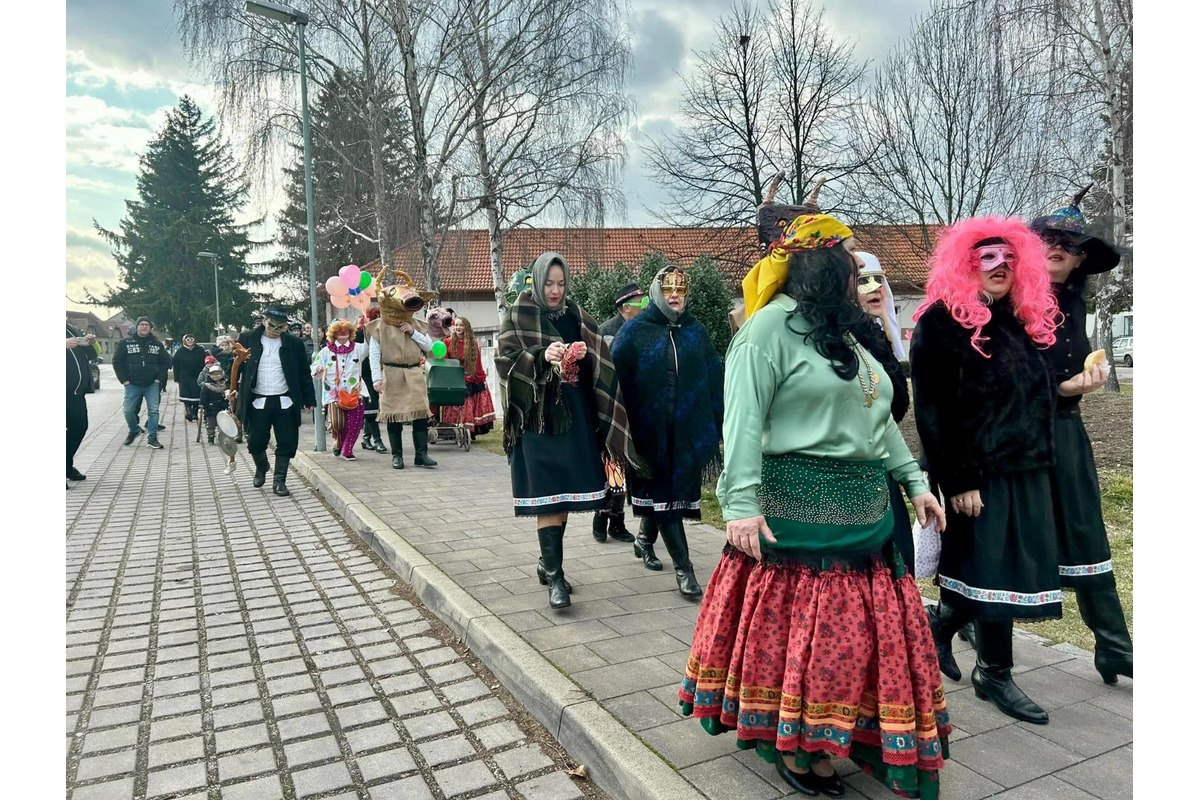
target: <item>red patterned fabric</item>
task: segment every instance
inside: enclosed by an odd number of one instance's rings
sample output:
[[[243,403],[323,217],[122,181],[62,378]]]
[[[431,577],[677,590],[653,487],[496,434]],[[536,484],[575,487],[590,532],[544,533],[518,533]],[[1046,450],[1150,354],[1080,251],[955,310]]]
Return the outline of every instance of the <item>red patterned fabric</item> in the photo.
[[[933,641],[915,582],[909,574],[897,579],[890,568],[878,560],[860,571],[843,565],[825,569],[799,564],[761,564],[728,547],[710,581],[699,613],[691,654],[679,695],[685,710],[701,718],[714,718],[705,728],[736,730],[740,746],[749,747],[770,742],[778,752],[824,750],[843,758],[852,757],[851,744],[880,748],[883,764],[934,772],[943,766],[943,744],[951,732]]]

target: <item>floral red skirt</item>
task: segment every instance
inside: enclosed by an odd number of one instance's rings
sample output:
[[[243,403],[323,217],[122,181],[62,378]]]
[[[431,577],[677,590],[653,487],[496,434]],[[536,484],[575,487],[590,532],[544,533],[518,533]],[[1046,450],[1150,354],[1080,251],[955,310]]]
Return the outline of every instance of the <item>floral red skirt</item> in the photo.
[[[856,558],[854,564],[832,559],[807,563],[783,557],[763,564],[727,546],[704,595],[684,680],[678,694],[685,715],[697,716],[711,734],[736,729],[739,748],[754,748],[770,762],[780,753],[796,752],[803,767],[818,750],[851,759],[901,797],[937,798],[939,774],[951,730],[935,650],[918,589],[910,575],[878,554]]]
[[[495,412],[490,393],[485,383],[475,383],[468,381],[466,385],[466,396],[462,407],[445,406],[439,407],[440,423],[454,425],[464,423],[471,425],[473,434],[477,436],[486,434],[492,430],[495,420]]]

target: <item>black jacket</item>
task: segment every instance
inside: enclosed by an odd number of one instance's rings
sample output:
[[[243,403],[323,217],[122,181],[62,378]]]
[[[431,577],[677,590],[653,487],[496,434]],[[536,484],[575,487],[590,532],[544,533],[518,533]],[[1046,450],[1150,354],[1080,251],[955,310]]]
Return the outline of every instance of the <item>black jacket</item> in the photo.
[[[599,327],[599,334],[603,337],[615,337],[625,323],[624,317],[619,313],[604,322]]]
[[[194,399],[199,397],[197,380],[204,367],[204,359],[210,354],[203,348],[195,346],[190,349],[181,346],[172,357],[172,366],[175,382],[179,385],[179,398]]]
[[[314,407],[316,403],[313,381],[302,341],[293,334],[285,333],[281,335],[280,361],[288,388],[287,394],[295,405],[302,407]],[[255,384],[263,349],[262,345],[263,327],[259,326],[251,331],[240,335],[239,342],[250,351],[250,355],[240,367],[238,379],[237,416],[244,422],[247,418],[252,391]]]
[[[1085,284],[1082,279],[1053,285],[1064,320],[1056,330],[1056,342],[1044,352],[1053,375],[1057,409],[1065,411],[1077,408],[1083,395],[1063,396],[1057,395],[1057,385],[1079,374],[1083,369],[1084,360],[1091,350],[1086,331],[1086,319],[1087,313],[1084,295]]]
[[[66,395],[83,395],[94,392],[95,388],[92,381],[91,362],[97,357],[94,348],[90,346],[77,346],[72,349],[66,350]],[[85,334],[67,324],[66,329],[66,338],[80,337]]]
[[[171,358],[162,342],[152,335],[143,338],[137,335],[136,329],[130,336],[117,345],[113,360],[113,367],[117,380],[123,384],[127,382],[137,386],[148,386],[154,382],[166,383],[171,362]]]
[[[923,450],[922,465],[930,472],[947,497],[982,488],[987,477],[1045,467],[1052,465],[1052,424],[1055,394],[1044,354],[1028,336],[1007,299],[991,305],[992,318],[982,331],[982,349],[991,356],[987,359],[970,345],[971,331],[956,322],[942,303],[932,306],[916,324],[910,347],[915,419]]]
[[[213,356],[221,366],[227,378],[230,374],[232,366],[236,356],[232,349],[229,353],[223,352],[218,346],[214,346],[209,350],[209,355]]]

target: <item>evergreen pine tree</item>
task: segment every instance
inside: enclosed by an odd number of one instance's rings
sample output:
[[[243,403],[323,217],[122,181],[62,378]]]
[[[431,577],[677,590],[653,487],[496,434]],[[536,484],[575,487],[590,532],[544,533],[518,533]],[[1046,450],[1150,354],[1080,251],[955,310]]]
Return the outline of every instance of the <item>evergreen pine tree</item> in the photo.
[[[379,225],[375,213],[371,159],[366,125],[364,84],[361,78],[339,69],[332,75],[314,102],[311,113],[313,193],[318,291],[324,301],[323,282],[346,264],[364,265],[378,258]],[[297,309],[304,310],[308,305],[309,262],[302,144],[294,146],[295,164],[287,169],[287,204],[278,216],[280,256],[269,263],[265,279],[290,289]],[[411,160],[404,148],[403,109],[385,107],[384,164],[387,172],[389,197],[385,205],[393,212],[382,224],[391,225],[392,241],[402,243],[416,236],[416,210],[406,188],[411,185]]]
[[[250,224],[235,224],[234,215],[245,205],[248,189],[227,145],[214,134],[213,120],[204,120],[197,105],[186,95],[167,116],[166,124],[141,157],[136,200],[126,200],[127,216],[121,222],[119,232],[107,230],[93,219],[96,230],[111,245],[118,268],[118,287],[106,286],[104,296],[89,298],[93,304],[121,308],[129,319],[145,314],[153,320],[158,333],[178,339],[189,332],[203,342],[211,336],[216,320],[212,261],[196,254],[205,251],[217,254],[221,323],[247,324],[256,304],[247,286],[254,280],[245,259],[256,244],[247,237]]]

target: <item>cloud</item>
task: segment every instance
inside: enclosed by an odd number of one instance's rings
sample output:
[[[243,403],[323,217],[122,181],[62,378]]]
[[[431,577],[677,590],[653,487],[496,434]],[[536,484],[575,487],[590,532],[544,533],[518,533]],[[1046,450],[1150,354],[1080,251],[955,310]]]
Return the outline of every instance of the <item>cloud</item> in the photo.
[[[126,86],[145,88],[149,85],[157,85],[165,80],[187,80],[188,64],[183,54],[171,3],[164,0],[68,0],[66,18],[66,42],[68,50],[82,50],[87,51],[94,75],[106,76]]]
[[[111,248],[94,230],[78,228],[67,224],[65,233],[67,249],[78,248],[94,250],[104,254],[111,262]]]
[[[676,71],[681,68],[686,50],[684,33],[676,24],[655,9],[649,9],[635,16],[635,28],[633,53],[636,65],[633,87],[653,87],[675,78]]]
[[[68,174],[65,181],[68,192],[84,192],[93,194],[112,195],[125,195],[131,191],[131,187],[118,184],[114,182],[89,178],[74,174]]]

